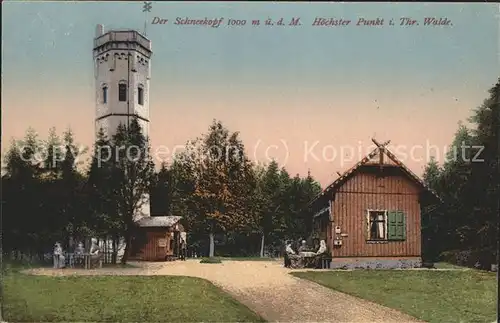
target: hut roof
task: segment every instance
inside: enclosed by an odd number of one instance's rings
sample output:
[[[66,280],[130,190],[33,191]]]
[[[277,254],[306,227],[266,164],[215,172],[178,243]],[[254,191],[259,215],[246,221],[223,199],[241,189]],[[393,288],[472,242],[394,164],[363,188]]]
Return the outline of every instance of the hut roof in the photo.
[[[374,139],[371,140],[378,146],[374,150],[352,167],[339,176],[335,181],[328,186],[319,194],[313,199],[309,203],[309,205],[313,204],[314,202],[328,194],[340,186],[357,170],[362,166],[366,164],[375,156],[379,153],[382,153],[389,157],[392,161],[404,171],[404,173],[425,191],[429,192],[436,200],[442,202],[441,198],[432,189],[427,186],[421,178],[414,173],[407,167],[391,152],[385,147],[391,141],[386,141],[385,143],[381,144]]]
[[[136,222],[140,227],[170,227],[176,224],[183,217],[179,216],[148,216],[140,219]]]

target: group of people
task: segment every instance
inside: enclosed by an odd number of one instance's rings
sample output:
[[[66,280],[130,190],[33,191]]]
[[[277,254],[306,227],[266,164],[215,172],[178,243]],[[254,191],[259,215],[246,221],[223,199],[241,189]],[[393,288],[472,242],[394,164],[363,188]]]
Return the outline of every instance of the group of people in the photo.
[[[56,242],[54,248],[53,252],[54,262],[54,268],[62,268],[66,267],[66,258],[62,246],[60,242]],[[89,252],[90,262],[91,266],[96,266],[102,259],[103,255],[99,246],[96,239],[91,239],[91,246]],[[83,243],[79,242],[76,247],[74,251],[73,260],[83,264],[83,261],[85,253],[85,249]]]
[[[315,267],[320,269],[321,265],[321,260],[322,256],[326,253],[327,249],[325,240],[319,240],[319,246],[316,244],[314,249],[319,248],[315,252],[309,249],[306,242],[303,239],[298,249],[298,253],[295,252],[292,247],[292,242],[288,241],[286,244],[284,262],[284,266],[287,268],[299,268],[305,266],[305,258],[313,258]],[[304,253],[308,254],[306,257]]]

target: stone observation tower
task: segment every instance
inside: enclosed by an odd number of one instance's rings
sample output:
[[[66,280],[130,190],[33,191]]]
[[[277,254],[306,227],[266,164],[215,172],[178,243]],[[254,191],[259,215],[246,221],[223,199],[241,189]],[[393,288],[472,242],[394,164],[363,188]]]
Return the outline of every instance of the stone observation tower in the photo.
[[[146,137],[149,137],[149,98],[151,63],[151,41],[137,31],[131,30],[112,30],[105,32],[103,25],[97,25],[93,48],[93,53],[95,72],[95,92],[96,106],[95,127],[96,135],[101,127],[110,139],[115,133],[120,123],[128,125],[133,117],[137,117]],[[150,215],[150,205],[148,201],[143,206],[142,210],[138,210],[136,218]]]

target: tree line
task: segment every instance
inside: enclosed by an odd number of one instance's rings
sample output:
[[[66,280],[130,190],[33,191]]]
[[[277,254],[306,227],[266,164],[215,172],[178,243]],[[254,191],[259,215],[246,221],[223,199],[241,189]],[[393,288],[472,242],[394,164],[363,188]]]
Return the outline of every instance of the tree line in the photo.
[[[452,144],[453,149],[449,150],[444,163],[438,163],[435,158],[431,159],[425,169],[424,178],[425,182],[441,196],[443,203],[425,219],[424,224],[425,251],[428,258],[437,259],[441,255],[448,260],[471,266],[481,267],[487,269],[496,262],[497,251],[500,190],[500,167],[499,163],[500,143],[500,110],[499,106],[500,80],[489,91],[489,97],[477,108],[473,110],[469,120],[470,126],[460,122]]]
[[[257,164],[249,160],[238,132],[231,132],[219,121],[214,120],[206,133],[188,142],[184,151],[155,171],[147,139],[143,136],[138,121],[133,119],[128,127],[121,125],[111,139],[101,130],[97,136],[89,165],[81,172],[78,167],[85,152],[80,150],[71,131],[64,132],[61,139],[52,127],[46,140],[40,140],[33,129],[28,129],[23,140],[14,140],[4,159],[4,173],[2,177],[2,245],[4,253],[14,251],[39,255],[51,250],[55,241],[82,240],[89,236],[113,239],[116,247],[121,237],[129,241],[135,229],[134,219],[145,200],[144,195],[150,195],[151,215],[180,215],[189,234],[188,246],[199,254],[236,256],[261,255],[279,248],[285,239],[308,238],[312,230],[312,218],[306,207],[307,203],[321,191],[320,186],[309,172],[306,177],[292,176],[274,161],[266,165]],[[443,203],[422,218],[424,257],[431,260],[449,256],[465,264],[486,267],[495,262],[497,251],[500,174],[499,170],[500,116],[499,102],[500,78],[482,105],[472,111],[469,127],[460,122],[452,146],[460,149],[449,150],[445,163],[432,159],[425,168],[424,181],[442,198]],[[36,154],[44,150],[43,159]]]
[[[3,252],[13,251],[37,255],[50,251],[55,241],[66,243],[84,240],[90,236],[113,240],[114,262],[120,239],[130,242],[135,229],[135,219],[140,216],[139,211],[150,195],[151,215],[180,215],[189,234],[189,247],[200,255],[262,255],[280,248],[284,239],[308,238],[312,228],[312,219],[306,209],[307,203],[322,190],[310,173],[304,179],[298,175],[292,176],[274,161],[266,165],[257,164],[249,160],[238,132],[231,132],[219,121],[214,120],[205,134],[187,143],[185,151],[175,156],[169,164],[163,162],[159,170],[155,171],[148,141],[142,134],[138,120],[132,120],[127,128],[122,124],[110,139],[101,128],[95,141],[89,165],[80,171],[84,150],[79,149],[71,130],[64,132],[61,139],[54,128],[50,129],[47,140],[40,140],[35,131],[29,127],[23,140],[13,140],[5,159],[4,173],[2,177],[3,237]],[[122,262],[127,262],[128,242]]]

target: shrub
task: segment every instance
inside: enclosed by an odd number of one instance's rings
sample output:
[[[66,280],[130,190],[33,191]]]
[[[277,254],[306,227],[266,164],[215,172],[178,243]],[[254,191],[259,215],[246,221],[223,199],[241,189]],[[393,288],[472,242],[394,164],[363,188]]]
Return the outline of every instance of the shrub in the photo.
[[[491,264],[495,264],[495,251],[490,249],[477,249],[473,250],[466,250],[462,251],[458,250],[447,251],[442,253],[441,254],[440,260],[457,265],[462,266],[473,268],[483,269],[487,270],[491,270]]]

